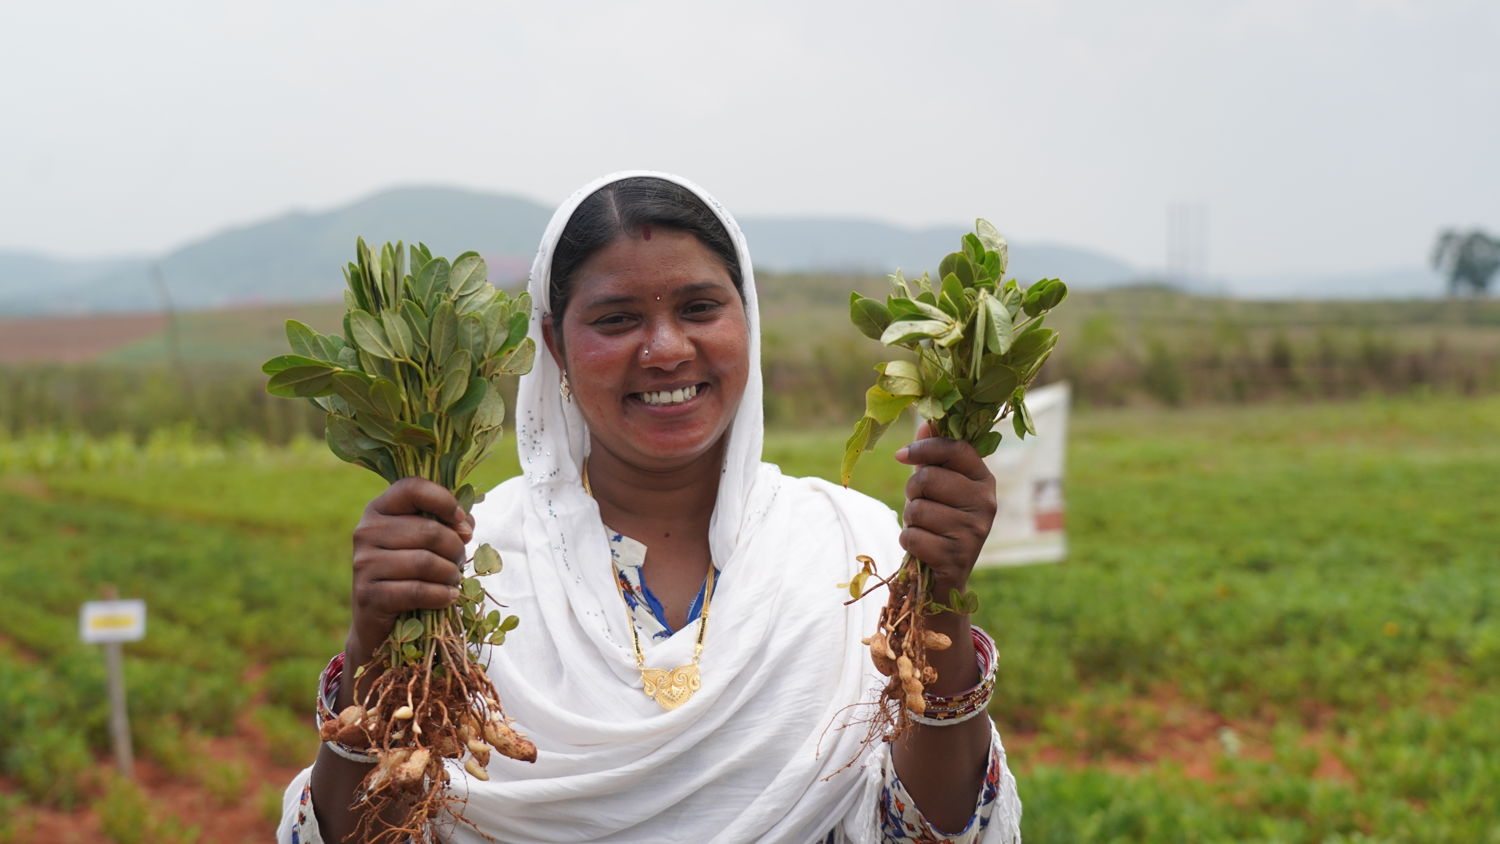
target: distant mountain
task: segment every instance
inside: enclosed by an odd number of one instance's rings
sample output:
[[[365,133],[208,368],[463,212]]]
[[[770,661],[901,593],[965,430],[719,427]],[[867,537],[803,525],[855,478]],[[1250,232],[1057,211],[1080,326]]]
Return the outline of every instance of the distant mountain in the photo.
[[[1439,273],[1427,267],[1409,266],[1383,270],[1321,275],[1289,275],[1236,280],[1226,285],[1228,294],[1243,299],[1424,299],[1444,297],[1447,292],[1447,282]]]
[[[145,264],[142,259],[117,259],[72,261],[29,253],[0,251],[0,302],[16,297],[28,298],[40,292],[73,287],[115,272]]]
[[[524,198],[446,188],[395,188],[323,213],[295,212],[207,237],[159,258],[112,261],[70,262],[37,256],[0,254],[0,314],[83,313],[159,309],[161,299],[150,278],[152,263],[159,267],[176,307],[191,310],[246,304],[337,299],[344,285],[339,268],[351,259],[356,236],[374,243],[399,238],[426,242],[435,254],[452,255],[475,248],[487,258],[492,281],[503,284],[522,280],[552,209]],[[741,220],[758,269],[776,272],[856,272],[882,275],[897,268],[918,274],[941,255],[958,248],[963,226],[907,229],[871,220],[843,218],[746,218]],[[1129,280],[1134,273],[1128,265],[1101,253],[1067,246],[1012,244],[1010,273],[1027,282],[1039,277],[1059,277],[1080,287],[1097,287]]]
[[[967,229],[960,225],[907,229],[876,221],[846,218],[748,218],[741,220],[757,269],[775,272],[797,272],[816,271],[865,273],[883,276],[899,268],[909,275],[935,270],[937,259],[960,248],[960,240]],[[1009,274],[1028,282],[1044,277],[1057,277],[1082,287],[1097,287],[1126,282],[1135,274],[1129,265],[1101,253],[1075,247],[1035,244],[1011,244]]]

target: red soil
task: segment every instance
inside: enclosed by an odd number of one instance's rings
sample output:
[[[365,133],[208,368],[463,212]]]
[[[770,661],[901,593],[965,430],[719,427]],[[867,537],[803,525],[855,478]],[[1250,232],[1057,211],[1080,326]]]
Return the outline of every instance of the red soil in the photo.
[[[1089,749],[1083,736],[1063,747],[1032,730],[1006,731],[1001,724],[1008,755],[1013,763],[1054,765],[1076,769],[1095,768],[1126,776],[1169,765],[1177,767],[1188,777],[1211,782],[1219,777],[1215,762],[1226,755],[1223,731],[1231,730],[1237,740],[1239,757],[1267,760],[1274,756],[1270,736],[1275,723],[1271,718],[1233,721],[1184,701],[1176,691],[1166,687],[1147,697],[1135,698],[1104,713],[1089,713],[1089,718],[1110,718],[1128,749]],[[1318,778],[1351,783],[1355,778],[1334,751],[1338,740],[1322,727],[1330,712],[1302,712],[1300,746],[1315,750],[1318,760],[1313,775]]]
[[[131,314],[70,318],[0,319],[0,365],[33,362],[70,363],[89,361],[133,341],[164,331],[167,325],[166,318],[160,314]]]

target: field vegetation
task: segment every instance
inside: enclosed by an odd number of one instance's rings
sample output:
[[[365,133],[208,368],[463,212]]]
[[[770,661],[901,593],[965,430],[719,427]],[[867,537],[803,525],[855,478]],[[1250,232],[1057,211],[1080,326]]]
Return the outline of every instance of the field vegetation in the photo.
[[[1002,643],[1001,691],[993,708],[1022,784],[1027,840],[1480,841],[1499,835],[1500,732],[1500,588],[1493,575],[1500,546],[1500,503],[1489,493],[1500,466],[1500,399],[1374,399],[1306,408],[1281,405],[1185,410],[1094,410],[1075,419],[1069,471],[1070,559],[1061,565],[980,572],[981,621]],[[380,480],[342,465],[310,441],[276,448],[162,433],[148,449],[111,448],[108,440],[76,439],[59,460],[56,440],[40,434],[7,441],[0,462],[0,702],[13,716],[0,745],[0,779],[27,807],[7,821],[14,830],[48,822],[48,809],[91,807],[103,819],[142,812],[178,840],[191,840],[200,818],[107,777],[102,660],[76,633],[77,606],[107,583],[150,604],[149,636],[128,647],[128,682],[138,753],[166,779],[192,783],[217,807],[265,790],[249,774],[284,776],[311,757],[315,744],[309,713],[316,672],[343,641],[349,530]],[[843,431],[773,432],[767,454],[789,472],[834,475]],[[893,440],[862,465],[858,484],[894,505],[899,499],[904,469],[888,459]],[[480,481],[491,483],[516,471],[513,450],[501,446]],[[263,838],[276,802],[268,794],[256,814]]]
[[[1228,303],[1143,290],[1076,295],[1057,317],[1065,339],[1044,377],[1071,380],[1078,402],[1067,455],[1069,558],[1061,564],[979,572],[980,620],[1002,645],[999,691],[992,707],[1021,785],[1027,841],[1500,842],[1500,538],[1500,439],[1500,307],[1488,302]],[[382,481],[332,458],[300,404],[267,398],[256,364],[282,348],[276,322],[291,315],[327,330],[317,313],[268,308],[263,322],[184,316],[173,356],[165,337],[147,338],[105,360],[0,369],[0,705],[11,717],[0,739],[0,841],[264,841],[279,810],[279,789],[316,751],[310,708],[316,675],[345,635],[350,530]],[[768,458],[792,473],[833,477],[877,348],[843,325],[849,287],[879,292],[879,279],[767,279]],[[103,658],[77,639],[77,607],[108,585],[149,603],[148,637],[125,647],[133,732],[139,764],[135,783],[117,780],[108,763]],[[906,470],[889,458],[900,438],[892,435],[861,463],[855,485],[897,506]],[[514,448],[502,442],[475,481],[482,488],[517,472]]]
[[[1500,392],[1500,300],[1426,300],[1403,302],[1249,302],[1197,297],[1161,288],[1076,291],[1049,322],[1065,337],[1039,378],[1041,383],[1065,378],[1075,386],[1075,400],[1089,407],[1190,406],[1199,404],[1358,398],[1371,393],[1480,395]],[[183,315],[152,332],[109,347],[90,345],[87,357],[76,354],[79,331],[57,329],[49,352],[40,336],[0,340],[0,433],[63,429],[105,436],[123,430],[140,440],[161,427],[186,425],[214,438],[241,435],[277,444],[320,431],[321,417],[312,408],[266,396],[259,363],[285,349],[282,322],[292,316],[320,331],[336,330],[342,305],[303,304]],[[771,275],[761,279],[768,423],[775,425],[841,424],[858,415],[879,350],[846,324],[850,289],[884,297],[889,285],[874,277]],[[5,364],[10,342],[23,343],[32,362]]]

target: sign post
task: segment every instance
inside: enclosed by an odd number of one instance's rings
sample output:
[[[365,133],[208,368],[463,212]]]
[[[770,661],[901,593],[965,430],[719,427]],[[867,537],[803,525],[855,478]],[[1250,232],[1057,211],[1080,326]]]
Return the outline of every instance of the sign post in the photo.
[[[110,729],[116,763],[123,775],[130,778],[133,774],[133,757],[127,713],[121,642],[140,640],[144,636],[146,611],[144,602],[139,600],[118,600],[116,590],[110,586],[103,591],[107,600],[86,602],[80,611],[80,635],[84,642],[104,645],[110,704]]]
[[[1067,551],[1064,522],[1063,473],[1070,395],[1068,383],[1059,382],[1028,391],[1026,401],[1039,434],[1022,440],[1009,433],[1010,420],[1001,423],[1005,435],[998,450],[984,460],[996,478],[997,514],[989,536],[981,551],[977,566],[984,567],[1057,562],[1065,559]]]

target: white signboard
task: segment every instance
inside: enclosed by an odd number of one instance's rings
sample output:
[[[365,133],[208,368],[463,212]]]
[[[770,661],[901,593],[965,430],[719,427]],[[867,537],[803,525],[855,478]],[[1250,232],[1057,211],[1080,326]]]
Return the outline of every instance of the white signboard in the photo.
[[[145,634],[146,608],[143,600],[89,601],[82,605],[80,616],[80,634],[83,641],[89,643],[123,642],[140,640]]]
[[[1067,383],[1055,383],[1027,392],[1026,402],[1038,434],[1021,439],[1015,436],[1008,417],[1000,423],[1004,438],[995,453],[984,459],[997,481],[997,514],[991,531],[976,566],[1001,566],[1060,561],[1066,556],[1064,520],[1063,470],[1070,391]]]

